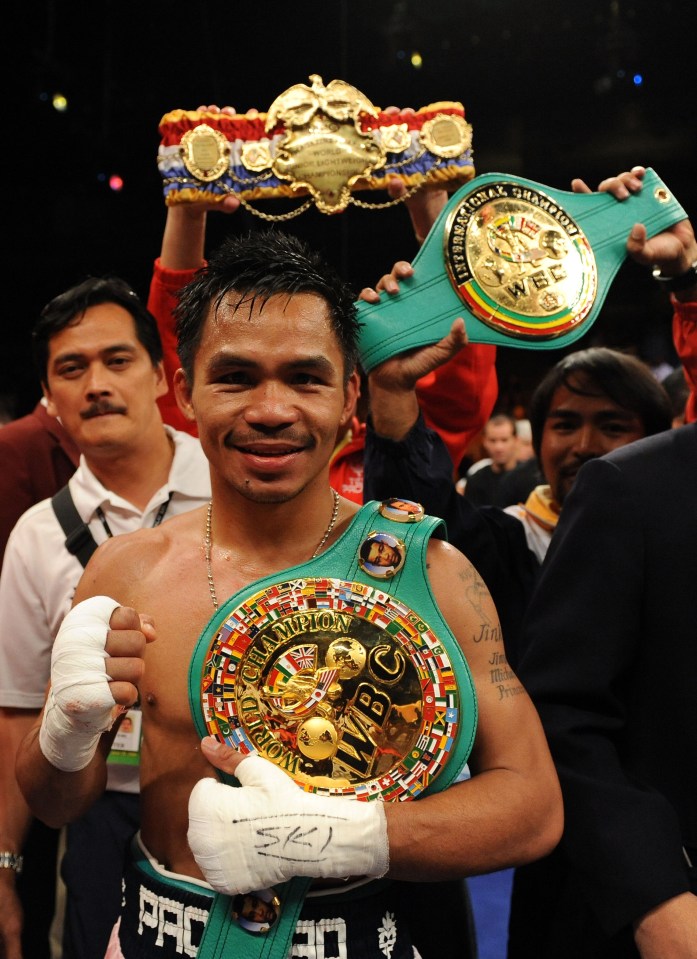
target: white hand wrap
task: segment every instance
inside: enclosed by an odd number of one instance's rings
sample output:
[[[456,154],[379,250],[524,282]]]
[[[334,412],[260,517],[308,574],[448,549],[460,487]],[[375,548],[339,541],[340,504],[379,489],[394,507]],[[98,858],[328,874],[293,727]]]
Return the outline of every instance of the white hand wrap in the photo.
[[[111,615],[120,604],[108,597],[98,596],[81,602],[70,611],[63,621],[52,649],[51,686],[45,707],[39,738],[41,750],[52,765],[63,771],[77,771],[87,766],[95,752],[101,734],[111,728],[114,720],[121,710],[117,708],[109,687],[109,678],[105,670],[105,646]]]
[[[232,895],[266,888],[296,876],[343,878],[350,876],[383,876],[389,868],[389,853],[386,818],[383,801],[360,801],[342,797],[326,797],[304,792],[284,772],[262,757],[252,754],[241,763],[236,774],[242,787],[227,786],[211,778],[200,779],[190,796],[188,841],[195,858],[206,879],[215,890]]]

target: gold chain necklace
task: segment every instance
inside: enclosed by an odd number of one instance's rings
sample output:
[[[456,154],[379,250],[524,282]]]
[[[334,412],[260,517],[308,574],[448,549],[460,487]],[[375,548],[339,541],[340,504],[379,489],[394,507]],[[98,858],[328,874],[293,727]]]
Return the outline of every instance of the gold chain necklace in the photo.
[[[219,607],[213,576],[211,555],[212,549],[212,501],[209,501],[206,516],[204,543],[204,550],[209,590],[215,612]],[[334,527],[338,516],[339,504],[339,494],[332,487],[333,503],[332,513],[329,524],[322,538],[310,559],[316,558],[324,546]]]

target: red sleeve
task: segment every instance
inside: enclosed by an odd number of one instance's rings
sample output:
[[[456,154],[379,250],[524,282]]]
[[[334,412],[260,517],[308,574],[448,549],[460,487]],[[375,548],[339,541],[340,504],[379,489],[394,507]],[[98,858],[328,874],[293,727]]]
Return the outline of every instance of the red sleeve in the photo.
[[[469,344],[444,366],[422,378],[417,384],[417,393],[426,424],[440,435],[448,450],[454,465],[458,465],[471,441],[475,438],[491,415],[498,396],[498,384],[495,364],[497,347],[485,344]]]
[[[162,342],[164,357],[164,367],[169,387],[167,394],[157,400],[164,422],[176,429],[197,435],[196,424],[186,419],[178,408],[171,386],[174,372],[180,365],[177,353],[177,343],[173,312],[177,304],[177,292],[194,277],[196,270],[173,270],[162,267],[159,258],[155,260],[147,306],[155,318]]]
[[[363,504],[364,462],[366,423],[360,423],[354,416],[350,432],[338,443],[333,452],[330,462],[329,480],[331,486],[341,495],[361,505]]]
[[[694,422],[697,418],[697,302],[680,302],[673,295],[672,300],[674,311],[672,328],[674,345],[684,370],[690,389],[685,411],[686,417],[686,422]]]

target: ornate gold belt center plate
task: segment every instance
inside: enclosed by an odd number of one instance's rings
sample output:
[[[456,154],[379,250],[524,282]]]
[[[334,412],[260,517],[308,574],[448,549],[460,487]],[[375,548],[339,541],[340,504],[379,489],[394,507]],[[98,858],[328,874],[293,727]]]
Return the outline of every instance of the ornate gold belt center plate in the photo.
[[[591,309],[596,296],[598,279],[595,258],[587,239],[578,225],[555,200],[540,191],[515,183],[502,181],[485,186],[468,194],[449,216],[444,235],[444,252],[449,276],[455,291],[481,321],[490,327],[519,338],[544,339],[559,336],[581,322]]]
[[[201,688],[201,704],[208,733],[246,753],[256,752],[275,763],[308,791],[329,795],[354,795],[358,798],[411,799],[423,791],[443,769],[455,744],[460,705],[456,679],[445,649],[428,625],[404,603],[372,586],[331,578],[310,578],[271,585],[248,598],[231,612],[214,636],[205,659]]]

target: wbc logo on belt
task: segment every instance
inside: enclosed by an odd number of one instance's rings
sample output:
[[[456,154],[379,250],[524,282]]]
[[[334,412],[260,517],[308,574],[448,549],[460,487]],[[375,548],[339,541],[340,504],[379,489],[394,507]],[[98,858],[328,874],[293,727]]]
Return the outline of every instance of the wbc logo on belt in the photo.
[[[555,338],[579,327],[588,316],[596,298],[598,279],[594,255],[584,232],[559,203],[539,190],[517,183],[503,180],[475,188],[454,207],[447,220],[444,242],[446,264],[453,289],[476,317],[489,327],[519,340],[543,340]]]
[[[333,578],[310,578],[274,584],[248,597],[228,614],[211,640],[202,669],[200,704],[208,734],[247,753],[257,752],[280,767],[307,791],[367,799],[403,800],[417,797],[447,764],[458,730],[460,702],[455,676],[445,648],[427,624],[405,604],[376,587]]]

